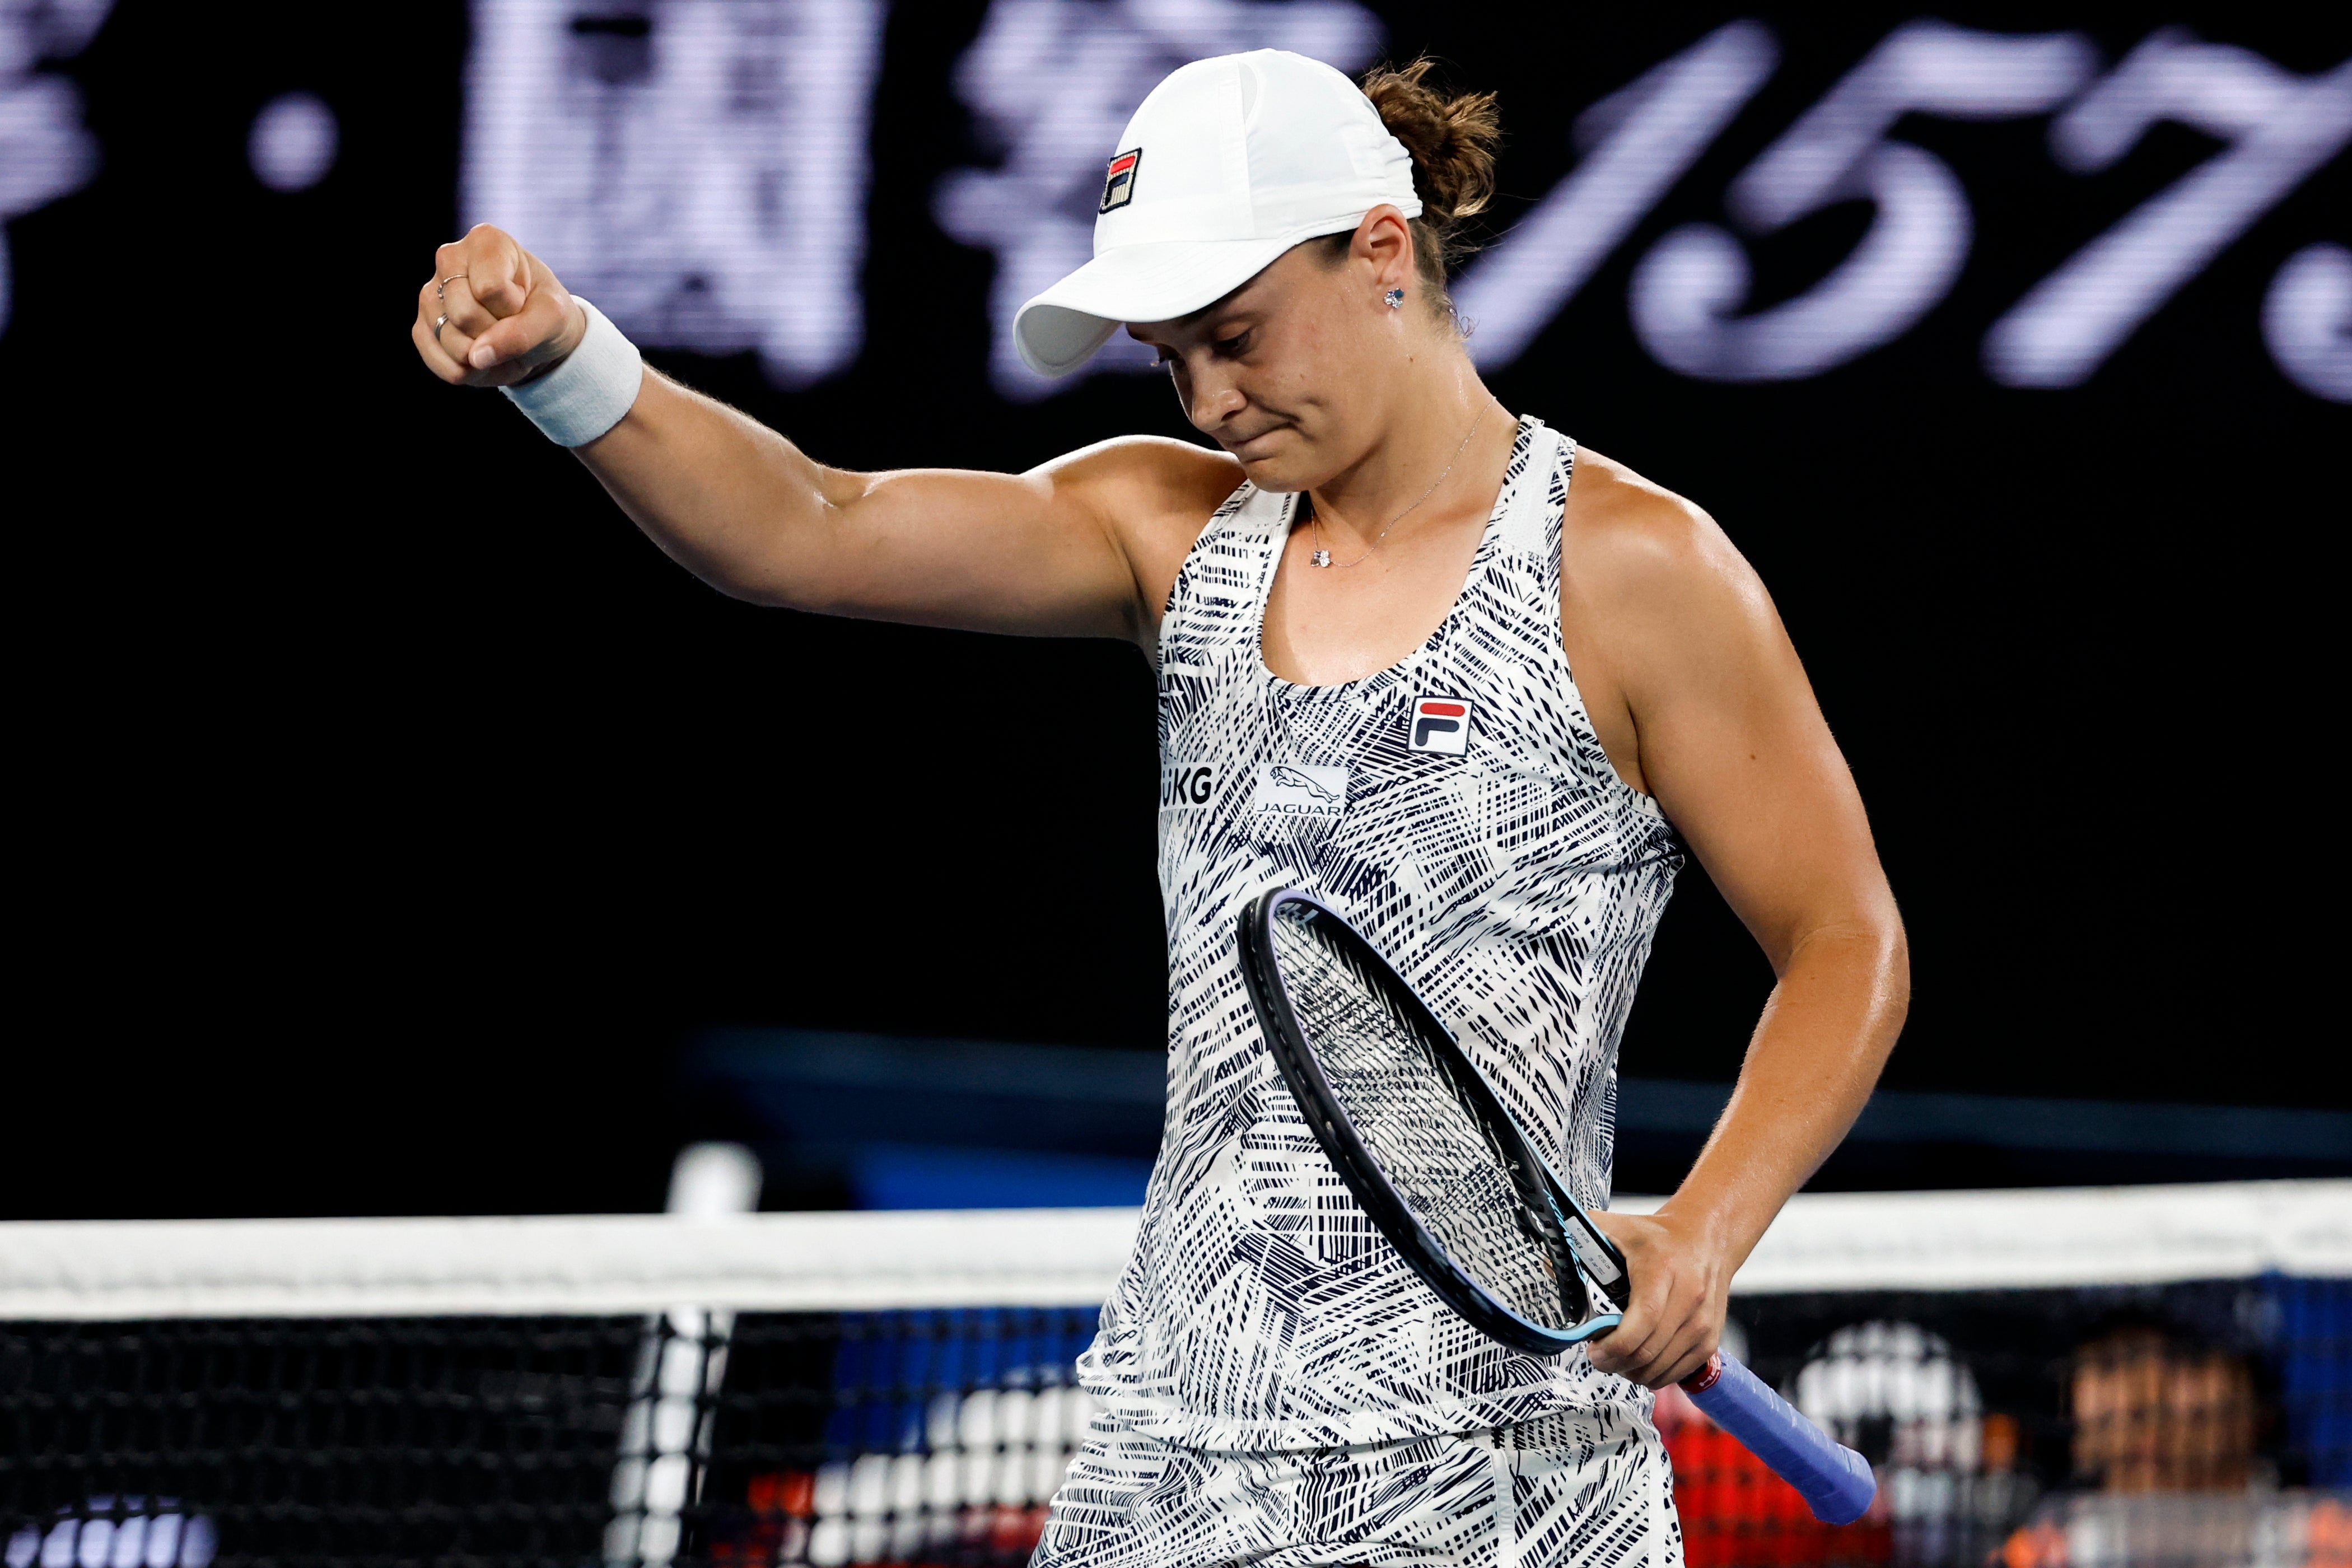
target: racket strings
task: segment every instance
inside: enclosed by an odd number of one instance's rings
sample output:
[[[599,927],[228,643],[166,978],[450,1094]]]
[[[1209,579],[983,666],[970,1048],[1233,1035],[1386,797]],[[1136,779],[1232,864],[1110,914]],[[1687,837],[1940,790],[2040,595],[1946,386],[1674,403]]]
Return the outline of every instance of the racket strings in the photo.
[[[1278,967],[1292,1007],[1333,1095],[1380,1169],[1459,1268],[1520,1316],[1547,1326],[1568,1327],[1580,1315],[1570,1308],[1555,1260],[1562,1256],[1554,1216],[1531,1213],[1523,1184],[1533,1173],[1513,1173],[1515,1151],[1477,1114],[1446,1059],[1425,1039],[1413,1014],[1347,949],[1317,930],[1310,912],[1284,910],[1272,921]]]

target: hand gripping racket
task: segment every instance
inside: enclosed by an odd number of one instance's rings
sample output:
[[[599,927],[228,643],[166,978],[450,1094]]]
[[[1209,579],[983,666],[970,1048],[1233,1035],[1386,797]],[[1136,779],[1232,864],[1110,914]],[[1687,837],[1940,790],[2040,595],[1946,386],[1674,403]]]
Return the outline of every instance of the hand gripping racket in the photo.
[[[1281,1073],[1314,1133],[1367,1215],[1419,1275],[1467,1321],[1496,1341],[1540,1356],[1555,1356],[1618,1325],[1631,1289],[1624,1258],[1558,1180],[1476,1067],[1422,1001],[1360,934],[1315,898],[1294,889],[1262,893],[1241,915],[1240,951],[1246,988]],[[1696,1405],[1802,1494],[1818,1519],[1842,1525],[1861,1516],[1875,1493],[1869,1463],[1832,1439],[1737,1361],[1717,1352],[1705,1371],[1682,1384]]]

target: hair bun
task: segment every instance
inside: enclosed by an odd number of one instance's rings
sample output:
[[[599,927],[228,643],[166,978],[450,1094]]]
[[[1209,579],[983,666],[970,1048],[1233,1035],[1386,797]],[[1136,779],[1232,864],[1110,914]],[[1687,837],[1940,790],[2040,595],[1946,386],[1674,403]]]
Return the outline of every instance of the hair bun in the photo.
[[[1424,80],[1436,63],[1425,55],[1401,68],[1375,67],[1360,84],[1385,125],[1412,155],[1415,190],[1423,204],[1423,219],[1441,232],[1454,221],[1483,211],[1493,194],[1496,151],[1501,135],[1496,97],[1492,91],[1447,97]]]

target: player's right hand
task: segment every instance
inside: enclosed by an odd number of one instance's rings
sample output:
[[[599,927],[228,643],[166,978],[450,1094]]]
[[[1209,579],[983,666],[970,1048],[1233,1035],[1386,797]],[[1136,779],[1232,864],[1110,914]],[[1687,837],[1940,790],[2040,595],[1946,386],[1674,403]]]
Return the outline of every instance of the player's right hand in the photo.
[[[1720,1342],[1726,1319],[1731,1268],[1707,1229],[1689,1223],[1668,1207],[1649,1217],[1625,1213],[1596,1213],[1591,1217],[1624,1253],[1633,1293],[1619,1326],[1589,1342],[1592,1366],[1656,1390],[1702,1371]]]
[[[480,224],[461,239],[437,247],[435,272],[421,288],[411,337],[427,367],[449,384],[493,386],[516,384],[553,364],[577,346],[586,330],[587,316],[550,269],[504,231]]]

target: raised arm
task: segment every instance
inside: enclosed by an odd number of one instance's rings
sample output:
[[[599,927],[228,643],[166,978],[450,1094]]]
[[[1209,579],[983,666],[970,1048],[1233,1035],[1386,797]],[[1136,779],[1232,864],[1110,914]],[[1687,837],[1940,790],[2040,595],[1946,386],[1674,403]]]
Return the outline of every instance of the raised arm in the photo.
[[[1603,1222],[1628,1252],[1636,1294],[1623,1324],[1594,1347],[1594,1364],[1655,1387],[1698,1371],[1721,1333],[1729,1281],[1779,1210],[1843,1139],[1871,1092],[1908,1008],[1906,936],[1850,773],[1763,584],[1706,515],[1594,454],[1580,455],[1563,558],[1570,653],[1613,762],[1654,797],[1769,958],[1777,977],[1730,1101],[1686,1180],[1653,1219],[1614,1215]]]
[[[1240,482],[1239,466],[1227,457],[1174,441],[1139,437],[1100,444],[1017,476],[949,469],[858,474],[821,465],[774,431],[649,369],[633,405],[611,430],[574,450],[629,516],[674,558],[720,590],[750,600],[839,615],[1003,632],[1148,638],[1178,565],[1215,505]],[[504,232],[484,225],[437,252],[435,278],[422,288],[413,339],[429,368],[452,385],[509,386],[549,372],[580,345],[588,317],[548,268]]]

